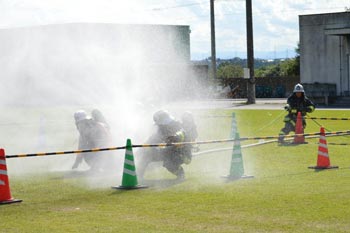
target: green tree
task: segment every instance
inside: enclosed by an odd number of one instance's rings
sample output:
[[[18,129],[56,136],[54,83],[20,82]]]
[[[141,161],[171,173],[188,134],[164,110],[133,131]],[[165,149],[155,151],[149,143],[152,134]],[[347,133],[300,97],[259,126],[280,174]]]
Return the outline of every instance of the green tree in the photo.
[[[300,74],[299,67],[300,66],[296,58],[292,58],[294,59],[288,59],[284,61],[280,64],[281,69],[280,74],[280,76],[295,76]]]
[[[292,76],[299,76],[300,74],[300,51],[299,42],[295,50],[296,54],[297,54],[295,58],[287,59],[282,61],[277,64],[267,65],[269,66],[264,66],[260,68],[255,70],[255,76],[258,77],[271,77]]]
[[[258,77],[279,77],[280,75],[280,64],[276,64],[272,65],[266,66],[255,70],[255,76]]]
[[[228,62],[223,62],[225,63],[220,64],[217,69],[217,77],[220,78],[224,79],[225,78],[236,78],[243,77],[243,69],[241,66],[233,64]]]

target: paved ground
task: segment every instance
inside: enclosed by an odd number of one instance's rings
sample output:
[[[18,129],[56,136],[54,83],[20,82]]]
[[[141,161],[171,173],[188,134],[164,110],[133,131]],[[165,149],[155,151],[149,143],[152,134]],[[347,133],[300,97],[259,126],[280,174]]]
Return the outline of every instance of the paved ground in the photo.
[[[194,109],[217,109],[215,108],[222,109],[282,109],[286,102],[286,99],[256,99],[256,104],[246,104],[247,99],[217,99],[215,100],[186,101],[177,103],[170,104],[172,108],[176,108],[181,106],[181,108]]]
[[[225,99],[205,100],[187,101],[176,103],[171,104],[171,107],[177,108],[178,107],[190,109],[217,109],[215,108],[222,109],[278,109],[283,110],[286,103],[286,98],[273,98],[269,99],[261,98],[257,98],[255,104],[246,104],[247,99]],[[350,110],[349,108],[337,108],[317,106],[317,109],[340,110]]]

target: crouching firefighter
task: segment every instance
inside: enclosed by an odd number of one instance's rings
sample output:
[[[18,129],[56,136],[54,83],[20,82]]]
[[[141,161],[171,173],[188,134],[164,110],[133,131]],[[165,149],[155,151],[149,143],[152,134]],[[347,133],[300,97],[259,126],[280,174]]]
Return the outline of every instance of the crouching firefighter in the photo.
[[[80,110],[76,112],[75,111],[74,116],[76,127],[79,133],[79,141],[78,150],[90,150],[96,148],[101,148],[108,147],[111,142],[111,136],[110,132],[102,123],[98,122],[90,117],[84,110]],[[90,153],[79,154],[77,155],[74,163],[71,169],[76,169],[84,160],[89,166],[91,171],[101,171],[109,167],[111,163],[111,156],[105,154],[101,154],[101,152],[88,152]]]
[[[163,166],[170,172],[176,176],[178,180],[183,180],[185,177],[185,173],[182,164],[186,164],[190,163],[191,159],[187,154],[192,149],[185,145],[172,145],[168,146],[160,147],[143,148],[144,152],[139,157],[138,174],[141,179],[143,178],[146,169],[149,163],[159,161],[163,162]],[[153,115],[153,119],[156,127],[156,132],[147,140],[146,144],[154,144],[165,143],[169,144],[174,143],[184,142],[186,137],[185,132],[180,122],[178,121],[166,111],[160,110]]]
[[[192,144],[189,144],[183,149],[187,151],[184,153],[185,159],[184,163],[187,164],[191,163],[192,157],[192,151],[198,152],[200,150],[199,149],[198,145],[194,144],[194,143],[198,137],[197,126],[196,124],[192,113],[188,111],[187,111],[183,113],[181,118],[182,126],[185,132],[185,141],[188,142],[192,142]]]
[[[307,113],[310,113],[314,111],[315,107],[314,103],[306,97],[304,89],[302,85],[300,84],[296,84],[293,91],[292,95],[288,97],[286,106],[284,107],[287,112],[288,110],[288,114],[285,116],[284,120],[285,124],[284,128],[282,128],[279,134],[278,142],[280,143],[284,143],[284,139],[285,135],[288,135],[291,131],[295,132],[295,129],[298,112],[301,112],[302,118],[303,116],[302,123],[304,130],[306,126],[306,123],[304,116],[305,117]]]

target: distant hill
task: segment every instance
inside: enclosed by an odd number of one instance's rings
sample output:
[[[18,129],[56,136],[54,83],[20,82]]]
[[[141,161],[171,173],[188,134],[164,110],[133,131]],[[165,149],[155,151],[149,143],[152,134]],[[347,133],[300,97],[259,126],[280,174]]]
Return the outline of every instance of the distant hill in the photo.
[[[261,59],[258,58],[254,59],[254,68],[256,69],[267,66],[277,64],[285,60],[284,58],[272,59]],[[236,58],[224,59],[217,58],[217,66],[218,66],[223,63],[227,62],[244,67],[247,67],[247,59],[243,59],[238,57],[234,57]],[[210,57],[208,58],[203,60],[197,61],[193,61],[193,63],[206,64],[211,65],[211,61]]]

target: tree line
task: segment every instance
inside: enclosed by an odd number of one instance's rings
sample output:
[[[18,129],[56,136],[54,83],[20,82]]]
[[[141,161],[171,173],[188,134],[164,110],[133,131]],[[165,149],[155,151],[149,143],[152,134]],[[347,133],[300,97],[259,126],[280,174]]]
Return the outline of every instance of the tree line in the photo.
[[[300,56],[299,43],[295,51],[297,55],[293,58],[268,60],[266,59],[254,59],[254,73],[256,78],[263,77],[277,77],[296,76],[300,76]],[[218,65],[217,70],[217,78],[223,79],[228,78],[239,78],[243,77],[243,68],[247,67],[247,59],[236,58],[230,59],[224,59],[226,60],[218,59],[217,62]]]

